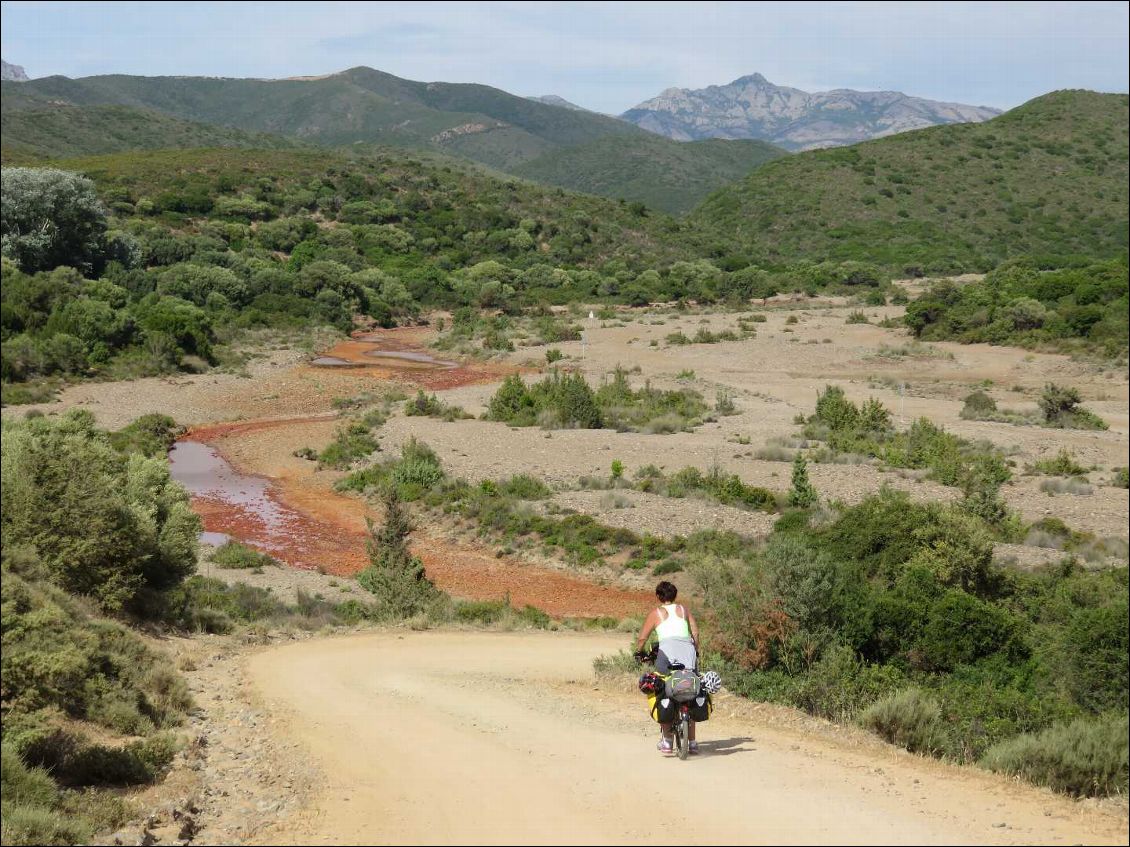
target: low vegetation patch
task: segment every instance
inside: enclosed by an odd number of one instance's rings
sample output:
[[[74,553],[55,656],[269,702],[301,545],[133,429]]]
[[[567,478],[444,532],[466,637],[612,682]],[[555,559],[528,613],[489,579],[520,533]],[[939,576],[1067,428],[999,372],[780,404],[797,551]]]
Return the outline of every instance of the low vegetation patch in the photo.
[[[632,389],[627,371],[619,367],[594,391],[580,374],[562,374],[556,370],[540,382],[528,385],[517,375],[508,376],[489,402],[487,419],[504,422],[514,426],[542,426],[546,428],[608,428],[620,431],[671,432],[691,429],[700,424],[707,409],[701,394],[688,388],[672,391],[653,388],[648,381],[641,389]]]
[[[209,560],[221,568],[232,569],[250,570],[257,573],[262,573],[265,567],[278,567],[279,563],[276,559],[239,542],[232,540],[222,545],[215,550]]]
[[[422,416],[438,418],[450,422],[462,419],[468,419],[474,417],[460,407],[449,405],[438,399],[434,393],[429,395],[422,390],[418,390],[416,397],[405,401],[404,412],[406,416]]]
[[[1038,460],[1027,467],[1028,473],[1042,474],[1051,476],[1074,477],[1084,477],[1091,469],[1077,463],[1071,453],[1064,449],[1052,458]]]
[[[769,490],[744,483],[736,474],[728,474],[718,466],[714,466],[705,473],[694,467],[688,467],[668,476],[651,464],[639,469],[636,473],[633,487],[637,490],[677,498],[702,496],[720,503],[746,509],[773,512],[779,511],[781,498]]]
[[[972,442],[949,433],[925,418],[915,421],[907,431],[897,431],[892,424],[890,412],[873,397],[860,406],[848,400],[839,386],[829,386],[818,394],[815,413],[806,419],[804,434],[807,439],[824,442],[835,451],[875,458],[892,467],[928,470],[929,477],[945,485],[960,487],[969,494],[995,489],[1012,477],[1009,463],[1001,451],[988,442]]]

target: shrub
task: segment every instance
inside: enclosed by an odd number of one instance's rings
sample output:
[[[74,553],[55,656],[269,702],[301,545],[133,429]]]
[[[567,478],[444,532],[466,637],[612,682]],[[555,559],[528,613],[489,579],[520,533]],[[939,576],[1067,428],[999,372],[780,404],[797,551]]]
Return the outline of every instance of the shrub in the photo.
[[[1083,718],[1036,733],[1025,734],[996,744],[983,755],[979,763],[987,769],[1025,778],[1030,781],[1075,796],[1102,796],[1126,793],[1128,785],[1128,751],[1130,736],[1127,714],[1106,714],[1097,718]]]
[[[318,456],[319,466],[338,469],[346,469],[380,449],[379,443],[371,434],[370,427],[363,422],[355,422],[339,427],[332,442],[324,448]]]
[[[122,429],[109,434],[110,443],[119,451],[125,453],[137,453],[151,457],[164,457],[180,435],[184,433],[184,427],[177,425],[174,419],[166,415],[154,413],[141,416]]]
[[[716,400],[714,408],[715,412],[721,415],[734,415],[738,413],[738,410],[731,394],[727,391],[720,389],[716,392]]]
[[[1078,464],[1070,453],[1062,449],[1054,458],[1040,460],[1034,463],[1030,469],[1035,472],[1050,475],[1072,477],[1085,475],[1089,469]]]
[[[889,742],[913,752],[937,755],[945,749],[945,732],[939,703],[928,694],[917,688],[910,688],[880,700],[865,710],[859,719],[860,724],[879,735]]]
[[[122,800],[106,792],[88,791],[81,794],[59,790],[46,769],[30,767],[24,763],[15,748],[5,742],[0,750],[0,783],[3,799],[1,840],[4,844],[47,845],[63,845],[87,843],[95,832],[110,830],[122,825],[132,813]]]
[[[1040,490],[1050,494],[1058,494],[1089,495],[1093,493],[1093,489],[1086,481],[1073,478],[1068,479],[1049,479],[1045,480],[1040,483]]]
[[[261,569],[265,567],[279,567],[279,562],[271,556],[253,549],[235,540],[226,543],[216,549],[209,559],[221,568],[234,569]]]
[[[135,454],[124,456],[112,448],[106,434],[95,429],[91,414],[73,410],[59,417],[3,422],[2,526],[5,547],[25,545],[33,549],[53,580],[71,593],[91,595],[107,609],[122,609],[145,589],[161,589],[175,584],[194,570],[199,520],[190,509],[187,492],[170,478],[166,460]]]
[[[706,410],[700,394],[688,389],[677,391],[660,391],[647,384],[640,390],[631,389],[627,371],[618,367],[595,393],[579,373],[563,375],[555,371],[540,382],[527,387],[517,374],[506,378],[489,402],[486,417],[516,426],[531,426],[538,423],[549,428],[606,428],[660,432],[681,431]]]
[[[869,319],[865,313],[859,310],[853,310],[847,317],[845,321],[846,324],[869,324]],[[883,302],[877,305],[885,305],[885,299]]]
[[[802,453],[798,452],[795,457],[793,463],[791,487],[788,496],[788,505],[797,508],[807,508],[815,504],[818,499],[818,494],[809,480],[806,461]]]
[[[381,615],[387,619],[407,618],[424,611],[443,597],[427,577],[421,560],[409,552],[407,542],[411,527],[408,516],[401,504],[396,487],[387,487],[383,493],[385,520],[378,530],[370,521],[368,549],[371,564],[357,575],[358,583],[376,596]]]
[[[871,665],[859,661],[852,649],[843,645],[837,645],[828,650],[797,682],[794,690],[787,699],[797,706],[809,712],[832,720],[843,721],[851,720],[864,709],[905,683],[905,677],[898,669],[891,666]]]
[[[1046,425],[1054,427],[1081,429],[1104,430],[1109,427],[1104,421],[1092,412],[1080,406],[1081,398],[1077,389],[1047,383],[1038,403],[1044,415]]]
[[[990,420],[997,412],[997,405],[995,400],[985,392],[977,390],[964,397],[964,404],[960,414],[960,418],[971,420]]]
[[[1067,647],[1067,685],[1075,701],[1090,711],[1120,710],[1125,712],[1129,705],[1130,679],[1127,624],[1128,610],[1127,600],[1123,596],[1106,605],[1077,611],[1067,629],[1065,640]]]
[[[78,173],[49,168],[3,168],[0,227],[3,255],[14,260],[26,271],[49,270],[61,264],[89,270],[101,257],[107,214],[98,198],[94,182]]]
[[[1130,488],[1130,468],[1124,467],[1119,468],[1115,468],[1111,483],[1115,487],[1125,489]]]
[[[552,491],[540,479],[524,474],[520,474],[511,477],[498,483],[496,492],[502,495],[522,500],[539,500],[548,498],[552,496]]]
[[[930,605],[926,621],[915,649],[921,663],[928,670],[951,671],[961,665],[968,665],[998,653],[1007,652],[1022,658],[1027,650],[1021,641],[1022,629],[1020,621],[1006,610],[981,600],[962,591],[951,590]]]

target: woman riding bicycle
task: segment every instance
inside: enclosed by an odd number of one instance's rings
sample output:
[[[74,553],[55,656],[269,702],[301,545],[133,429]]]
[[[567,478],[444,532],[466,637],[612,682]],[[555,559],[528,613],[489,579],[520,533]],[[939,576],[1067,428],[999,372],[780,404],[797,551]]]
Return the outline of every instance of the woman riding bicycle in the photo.
[[[677,596],[677,587],[666,580],[657,585],[655,592],[660,605],[650,613],[645,620],[636,644],[637,655],[641,654],[644,646],[653,630],[658,638],[658,652],[655,662],[656,673],[667,675],[675,664],[692,671],[697,670],[698,644],[699,633],[697,623],[693,616],[685,606],[674,602]],[[660,752],[667,754],[672,753],[672,723],[660,723],[661,737],[657,745]],[[690,722],[690,753],[698,753],[694,722]]]

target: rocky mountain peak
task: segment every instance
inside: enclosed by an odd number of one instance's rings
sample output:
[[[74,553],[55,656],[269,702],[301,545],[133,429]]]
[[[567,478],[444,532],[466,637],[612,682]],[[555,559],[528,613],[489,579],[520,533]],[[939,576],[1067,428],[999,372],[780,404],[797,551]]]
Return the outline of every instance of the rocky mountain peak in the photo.
[[[927,100],[892,91],[863,92],[844,88],[812,93],[772,83],[759,73],[752,73],[727,84],[700,89],[670,88],[624,113],[621,117],[650,131],[681,141],[712,138],[765,140],[793,151],[843,145],[940,124],[984,121],[1001,113],[996,109]]]
[[[22,66],[11,64],[4,60],[0,59],[0,80],[5,81],[24,82],[30,80],[25,70]]]

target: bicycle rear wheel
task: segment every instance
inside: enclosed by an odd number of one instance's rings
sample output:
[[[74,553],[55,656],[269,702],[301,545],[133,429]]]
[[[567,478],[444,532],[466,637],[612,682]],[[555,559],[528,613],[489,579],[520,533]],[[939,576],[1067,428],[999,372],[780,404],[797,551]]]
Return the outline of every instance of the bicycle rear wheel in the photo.
[[[679,759],[684,760],[688,758],[689,752],[689,721],[683,716],[676,724],[674,733],[676,751]]]

